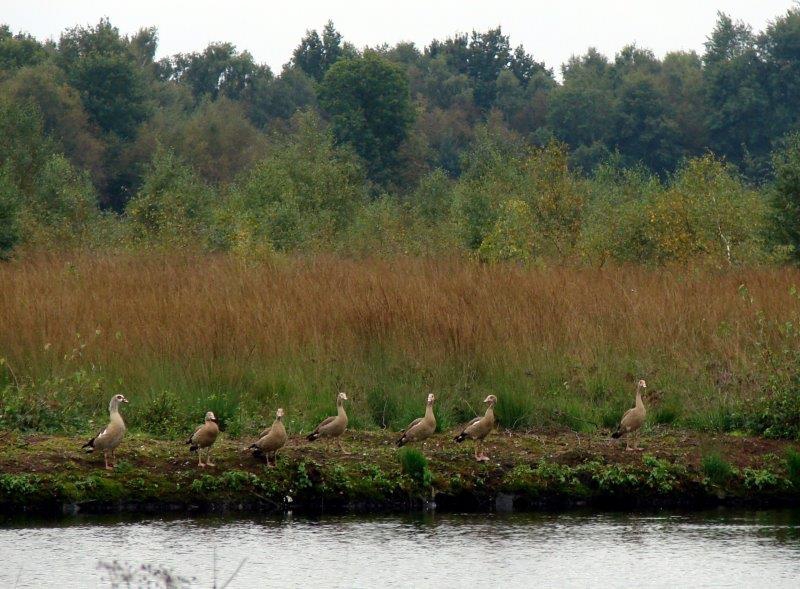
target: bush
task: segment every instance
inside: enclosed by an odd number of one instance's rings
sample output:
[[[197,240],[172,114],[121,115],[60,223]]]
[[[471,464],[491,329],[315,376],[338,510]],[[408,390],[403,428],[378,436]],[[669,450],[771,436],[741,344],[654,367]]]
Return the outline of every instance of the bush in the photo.
[[[141,189],[127,204],[125,209],[135,239],[174,245],[202,242],[211,220],[211,207],[214,196],[214,191],[202,181],[192,168],[180,160],[173,151],[158,147],[152,158]]]
[[[719,486],[723,486],[729,481],[733,474],[732,466],[716,452],[702,457],[701,467],[704,474],[715,484]]]
[[[709,155],[689,160],[676,173],[669,185],[662,186],[644,171],[623,171],[606,168],[600,170],[593,180],[594,195],[587,220],[587,227],[581,241],[584,255],[602,262],[608,256],[618,261],[647,262],[662,264],[673,262],[684,263],[697,259],[705,259],[717,264],[727,264],[763,261],[767,256],[765,239],[769,216],[768,203],[755,191],[746,186],[741,178],[722,161]]]
[[[9,171],[5,167],[0,170],[0,260],[7,258],[11,251],[19,241],[20,236],[18,222],[18,213],[20,198],[19,193],[16,187],[11,181]]]
[[[786,462],[788,477],[795,489],[800,490],[800,452],[790,448],[786,451]]]
[[[401,467],[401,471],[412,479],[415,483],[421,487],[429,487],[432,481],[432,475],[428,467],[428,462],[422,452],[416,449],[404,447],[399,450],[398,457]]]
[[[800,440],[800,388],[799,383],[795,382],[773,390],[772,394],[761,402],[760,407],[750,421],[751,428],[757,433],[770,438],[782,438]]]
[[[312,115],[300,114],[293,121],[297,128],[294,134],[274,145],[267,158],[258,163],[247,173],[234,191],[232,202],[256,224],[260,238],[268,240],[278,250],[287,251],[301,246],[310,247],[330,243],[331,239],[351,223],[358,207],[366,203],[366,187],[362,168],[350,152],[334,146],[330,133],[323,129],[320,120]]]

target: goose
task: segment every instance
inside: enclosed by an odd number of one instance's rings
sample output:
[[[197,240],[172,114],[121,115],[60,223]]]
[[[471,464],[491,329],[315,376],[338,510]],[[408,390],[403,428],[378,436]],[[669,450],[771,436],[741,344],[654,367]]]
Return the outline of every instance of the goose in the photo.
[[[493,408],[497,401],[496,395],[488,395],[483,402],[489,404],[483,417],[477,417],[468,423],[460,434],[453,439],[459,444],[468,438],[475,440],[475,459],[480,462],[488,461],[489,457],[482,451],[483,440],[490,432],[493,428],[495,423],[494,411]]]
[[[343,403],[348,399],[344,392],[340,392],[337,396],[337,415],[326,418],[316,427],[316,429],[307,436],[307,440],[313,441],[321,437],[328,437],[337,439],[339,449],[344,454],[350,454],[344,450],[340,437],[346,430],[348,422]]]
[[[271,427],[267,428],[260,434],[257,442],[253,444],[247,449],[253,450],[253,455],[259,458],[266,457],[267,467],[271,466],[270,461],[270,454],[276,466],[277,464],[277,451],[286,444],[288,437],[283,423],[284,411],[282,408],[277,408],[276,417]]]
[[[422,441],[431,436],[436,431],[436,420],[433,411],[433,405],[436,398],[432,393],[427,396],[427,403],[424,417],[413,420],[406,429],[402,431],[402,436],[397,440],[396,445],[400,447],[409,442]]]
[[[214,443],[219,433],[219,428],[217,419],[212,411],[208,411],[205,415],[204,424],[197,428],[185,443],[190,445],[190,452],[198,451],[198,467],[215,466],[211,460],[211,447]],[[204,463],[202,457],[202,452],[204,448],[206,451],[206,462]]]
[[[642,400],[642,390],[647,388],[645,380],[641,379],[637,384],[635,403],[635,407],[627,410],[623,416],[619,425],[616,430],[612,435],[612,438],[619,438],[627,434],[636,433],[633,448],[629,445],[628,438],[626,438],[626,450],[638,450],[638,431],[644,423],[646,416],[646,410]]]
[[[117,394],[112,397],[109,403],[110,420],[107,427],[80,448],[90,452],[101,449],[104,453],[105,465],[106,470],[113,470],[115,459],[115,451],[122,440],[126,430],[126,426],[119,412],[119,407],[120,403],[128,403],[128,401],[122,394]],[[111,456],[112,464],[109,466],[109,455]]]

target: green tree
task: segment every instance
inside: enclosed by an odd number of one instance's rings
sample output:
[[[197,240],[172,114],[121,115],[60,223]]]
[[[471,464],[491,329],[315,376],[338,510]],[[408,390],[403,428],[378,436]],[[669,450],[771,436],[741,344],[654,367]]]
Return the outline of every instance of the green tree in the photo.
[[[242,104],[223,98],[213,102],[204,101],[198,108],[178,130],[172,144],[178,155],[191,164],[196,172],[206,181],[214,185],[230,182],[263,155],[264,145],[264,136],[247,120]]]
[[[694,52],[670,52],[664,57],[659,78],[664,97],[676,126],[678,134],[677,142],[682,153],[689,156],[699,156],[709,145],[707,122],[709,115],[704,86],[702,59]]]
[[[17,187],[11,178],[10,170],[5,166],[0,169],[0,260],[6,259],[20,239],[18,220],[18,211],[21,198]]]
[[[99,131],[96,126],[92,125],[77,92],[64,81],[62,72],[52,64],[47,63],[36,66],[21,68],[3,86],[2,93],[15,103],[35,106],[41,116],[43,131],[53,142],[55,149],[64,153],[74,166],[89,171],[96,187],[102,185],[104,176],[103,163],[104,144],[98,136]]]
[[[162,63],[161,69],[169,71],[169,77],[190,87],[197,101],[209,97],[214,100],[221,96],[234,100],[248,99],[252,93],[253,88],[272,78],[271,71],[267,65],[256,64],[251,54],[246,51],[238,52],[235,46],[230,43],[215,43],[207,46],[203,53],[177,54],[166,64]]]
[[[301,70],[309,77],[317,82],[321,82],[329,68],[342,57],[354,57],[352,48],[342,42],[342,36],[335,28],[333,22],[329,20],[324,27],[322,36],[315,30],[309,30],[295,49],[293,53],[292,64]]]
[[[272,146],[267,157],[255,165],[244,177],[234,191],[230,208],[238,212],[238,216],[224,225],[234,234],[218,237],[218,241],[229,244],[245,235],[247,242],[269,241],[277,250],[288,251],[303,245],[308,246],[327,244],[352,221],[354,213],[366,200],[363,170],[349,150],[335,147],[331,133],[323,128],[318,118],[313,113],[300,113],[292,119],[296,130]]]
[[[651,169],[662,174],[672,170],[676,164],[680,154],[678,142],[678,129],[667,107],[665,98],[658,86],[658,79],[653,75],[639,70],[624,76],[617,93],[616,114],[615,147],[633,163],[641,161]]]
[[[41,63],[48,59],[48,52],[45,46],[29,35],[21,33],[13,34],[7,25],[0,25],[0,71],[11,71],[22,67],[34,65]]]
[[[770,98],[770,137],[782,136],[786,131],[800,127],[800,114],[797,107],[800,102],[800,7],[795,6],[771,22],[763,33],[757,38],[758,50],[764,62],[765,82]]]
[[[173,151],[159,146],[152,158],[140,190],[126,205],[125,212],[135,239],[168,245],[183,245],[203,243],[211,220],[214,192],[197,174],[192,168],[175,155]]]
[[[708,128],[712,150],[738,163],[744,162],[749,153],[759,157],[767,155],[769,150],[769,125],[764,123],[770,120],[770,102],[764,79],[764,65],[757,50],[755,37],[750,27],[720,13],[716,26],[706,45],[704,74],[709,110]]]
[[[585,56],[572,58],[562,68],[564,83],[550,94],[547,118],[548,124],[555,137],[569,145],[580,167],[588,171],[608,155],[608,145],[613,141],[615,101],[611,66],[606,58],[591,47]]]
[[[314,81],[299,68],[286,67],[279,76],[265,83],[256,84],[247,105],[248,115],[255,125],[262,128],[277,119],[287,121],[299,110],[314,108],[318,105]]]
[[[773,155],[773,163],[774,181],[772,189],[775,208],[775,227],[779,243],[791,246],[796,260],[800,260],[800,133],[794,133],[784,139],[781,148],[775,151]]]
[[[137,62],[135,54],[131,51],[130,44],[106,18],[93,27],[76,27],[68,30],[61,36],[58,46],[58,62],[66,73],[68,81],[80,94],[84,105],[91,119],[104,131],[125,139],[133,137],[137,127],[148,115],[146,81],[144,72]]]
[[[333,132],[338,142],[352,145],[354,149],[366,162],[370,178],[380,182],[387,182],[395,165],[397,149],[406,137],[414,118],[414,111],[411,104],[407,77],[400,67],[387,61],[372,51],[366,51],[362,57],[342,60],[333,65],[323,79],[319,96],[320,104],[330,116]]]
[[[62,154],[53,154],[46,161],[36,177],[35,189],[32,195],[23,202],[20,213],[22,235],[33,242],[62,245],[71,243],[78,244],[85,240],[93,223],[98,219],[97,197],[87,173],[76,169]]]
[[[29,103],[13,101],[7,97],[0,96],[0,162],[10,182],[17,186],[23,194],[30,195],[33,191],[38,174],[53,151],[52,141],[45,136],[41,115],[35,105]]]

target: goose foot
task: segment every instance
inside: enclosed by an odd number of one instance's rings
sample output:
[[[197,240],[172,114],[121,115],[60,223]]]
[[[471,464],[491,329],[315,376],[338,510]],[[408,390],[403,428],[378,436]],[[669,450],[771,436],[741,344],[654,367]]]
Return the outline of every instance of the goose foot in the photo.
[[[106,465],[105,468],[106,470],[110,470],[109,471],[114,469],[114,467],[112,466]]]
[[[204,463],[198,463],[198,466],[202,468],[203,468],[207,465]]]
[[[211,462],[207,462],[206,465],[212,467],[216,466],[216,464]]]

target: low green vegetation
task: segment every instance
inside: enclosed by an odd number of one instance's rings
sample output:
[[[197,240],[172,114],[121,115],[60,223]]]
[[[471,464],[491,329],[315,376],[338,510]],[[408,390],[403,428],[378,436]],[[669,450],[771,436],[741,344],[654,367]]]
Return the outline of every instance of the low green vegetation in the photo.
[[[703,457],[701,463],[702,471],[712,483],[720,487],[724,487],[734,475],[733,467],[718,453],[712,453]]]
[[[161,442],[140,436],[126,439],[119,451],[120,461],[114,471],[104,471],[100,457],[79,452],[80,439],[11,435],[0,440],[0,512],[10,513],[23,507],[29,512],[180,510],[309,511],[324,510],[387,511],[420,507],[432,500],[443,510],[487,510],[502,502],[516,509],[586,505],[640,508],[733,504],[776,505],[797,502],[797,450],[786,444],[786,460],[779,459],[765,447],[755,451],[753,441],[732,439],[723,442],[736,453],[737,468],[715,454],[699,457],[694,449],[708,441],[696,436],[687,447],[685,435],[660,435],[646,440],[646,453],[629,453],[596,436],[552,435],[492,435],[487,442],[492,461],[478,464],[467,449],[440,435],[428,440],[427,448],[394,448],[387,433],[349,434],[346,443],[353,454],[343,455],[333,449],[294,440],[280,453],[276,467],[269,467],[241,452],[241,442],[222,438],[215,451],[216,468],[200,469],[180,442]]]

